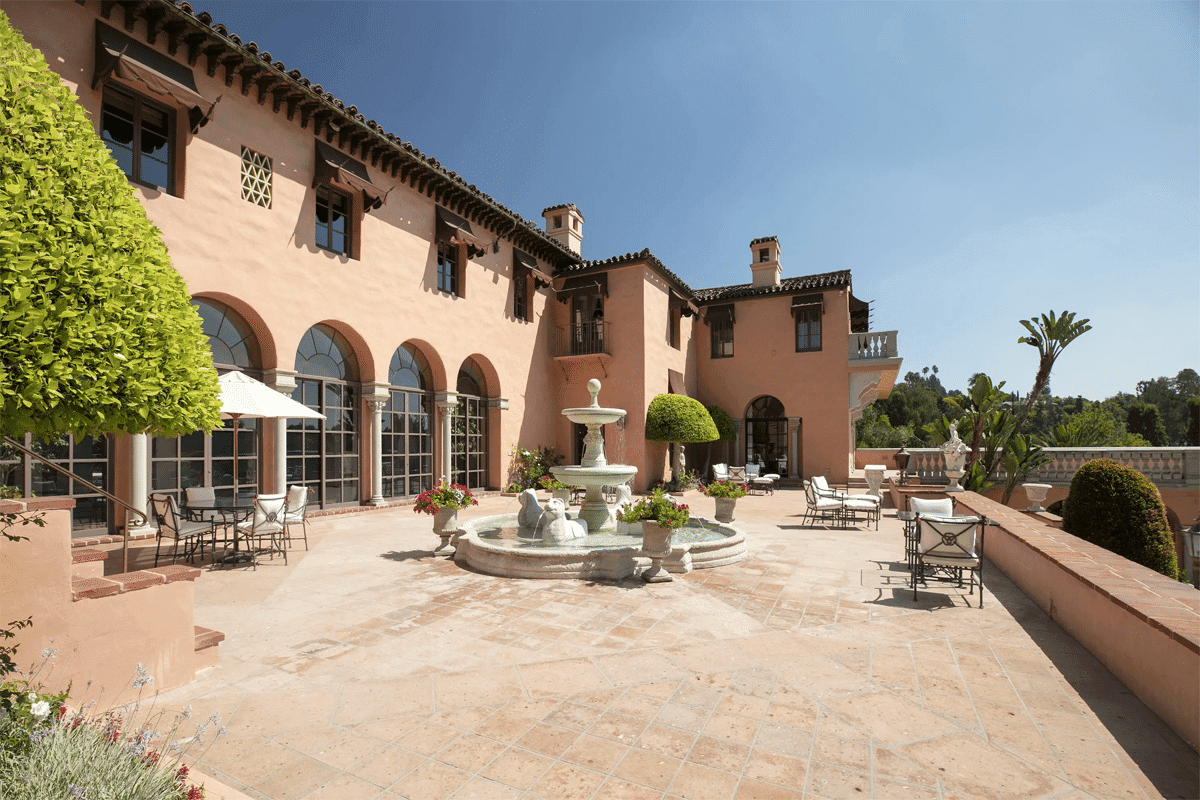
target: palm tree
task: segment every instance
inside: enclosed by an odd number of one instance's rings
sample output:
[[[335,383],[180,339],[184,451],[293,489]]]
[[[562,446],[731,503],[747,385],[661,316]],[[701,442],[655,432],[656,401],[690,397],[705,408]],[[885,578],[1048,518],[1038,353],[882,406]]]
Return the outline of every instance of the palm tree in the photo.
[[[1039,363],[1033,386],[1009,436],[1016,435],[1032,412],[1036,402],[1048,385],[1051,372],[1056,360],[1066,346],[1091,328],[1089,319],[1075,320],[1075,312],[1064,312],[1058,316],[1052,311],[1037,318],[1019,321],[1030,334],[1017,339],[1019,343],[1025,343],[1038,349]]]

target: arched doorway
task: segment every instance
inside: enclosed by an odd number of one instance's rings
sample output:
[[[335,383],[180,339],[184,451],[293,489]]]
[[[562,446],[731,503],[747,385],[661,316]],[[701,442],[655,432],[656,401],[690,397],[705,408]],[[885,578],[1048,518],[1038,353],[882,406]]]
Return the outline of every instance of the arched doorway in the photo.
[[[357,365],[351,348],[345,337],[329,326],[319,324],[310,328],[301,339],[295,358],[296,385],[292,398],[325,415],[325,420],[288,419],[287,424],[287,483],[306,485],[315,491],[319,508],[360,502],[359,390]]]
[[[174,439],[152,438],[150,445],[150,484],[152,492],[171,494],[182,502],[184,490],[190,487],[211,487],[218,497],[232,497],[234,489],[233,420],[223,420],[210,436],[198,431]],[[197,307],[217,371],[221,374],[233,371],[240,371],[261,381],[261,355],[258,341],[246,320],[232,308],[219,301],[207,298],[197,298],[192,301]],[[253,497],[259,490],[260,419],[240,419],[238,423],[238,490],[240,495]]]
[[[394,352],[389,369],[389,398],[382,413],[382,494],[390,498],[417,495],[433,486],[433,439],[431,426],[432,382],[429,365],[420,351],[408,345],[403,345]]]
[[[472,488],[486,488],[488,463],[487,400],[487,385],[482,369],[469,357],[461,366],[456,380],[457,404],[452,421],[451,436],[452,482]]]
[[[783,404],[774,396],[761,396],[748,405],[745,415],[745,462],[761,464],[765,473],[786,474],[788,447],[788,424]]]

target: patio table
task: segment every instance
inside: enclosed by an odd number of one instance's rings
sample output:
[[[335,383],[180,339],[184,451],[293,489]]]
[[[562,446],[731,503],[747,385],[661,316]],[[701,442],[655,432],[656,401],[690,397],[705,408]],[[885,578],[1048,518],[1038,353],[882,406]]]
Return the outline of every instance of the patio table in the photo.
[[[228,531],[232,528],[232,550],[227,552],[220,558],[214,558],[214,563],[236,563],[253,557],[252,554],[240,551],[237,525],[250,517],[255,507],[254,497],[239,497],[235,498],[216,498],[209,500],[188,503],[181,508],[190,517],[194,514],[202,514],[206,512],[214,512],[220,515],[222,519],[221,525]],[[227,537],[225,541],[230,541]]]

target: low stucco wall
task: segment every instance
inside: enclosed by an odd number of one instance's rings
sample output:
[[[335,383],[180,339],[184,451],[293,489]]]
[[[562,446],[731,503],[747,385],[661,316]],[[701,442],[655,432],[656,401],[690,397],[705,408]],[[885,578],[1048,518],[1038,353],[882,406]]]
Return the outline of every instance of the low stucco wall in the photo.
[[[41,663],[43,649],[57,649],[57,656],[44,665],[37,677],[47,690],[62,690],[70,683],[72,700],[85,702],[97,698],[103,688],[104,703],[118,703],[137,696],[131,686],[136,666],[140,662],[155,680],[151,692],[179,686],[194,679],[193,583],[182,580],[96,599],[72,600],[71,499],[0,501],[0,512],[15,512],[22,516],[42,515],[44,527],[17,524],[8,531],[28,538],[14,543],[0,536],[0,606],[3,624],[32,616],[32,626],[19,631],[9,643],[19,647],[15,660],[22,670]]]
[[[1037,517],[1014,510],[975,493],[960,493],[955,496],[963,512],[986,515],[1001,526],[987,531],[986,554],[988,561],[999,569],[1089,651],[1194,748],[1200,749],[1200,591],[1164,576],[1049,525]]]

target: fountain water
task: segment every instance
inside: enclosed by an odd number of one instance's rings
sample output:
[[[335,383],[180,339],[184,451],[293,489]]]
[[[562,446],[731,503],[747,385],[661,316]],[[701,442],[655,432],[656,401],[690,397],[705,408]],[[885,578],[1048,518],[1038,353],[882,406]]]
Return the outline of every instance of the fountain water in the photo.
[[[591,400],[590,406],[564,409],[561,413],[576,423],[585,424],[589,430],[584,441],[584,456],[580,465],[552,467],[551,471],[558,480],[571,485],[585,487],[586,493],[578,516],[587,522],[589,531],[596,532],[616,529],[615,520],[604,498],[603,489],[609,486],[615,486],[628,482],[636,473],[638,468],[628,465],[607,463],[604,448],[603,425],[621,420],[627,415],[624,409],[599,407],[598,399],[601,383],[593,378],[587,385]]]

